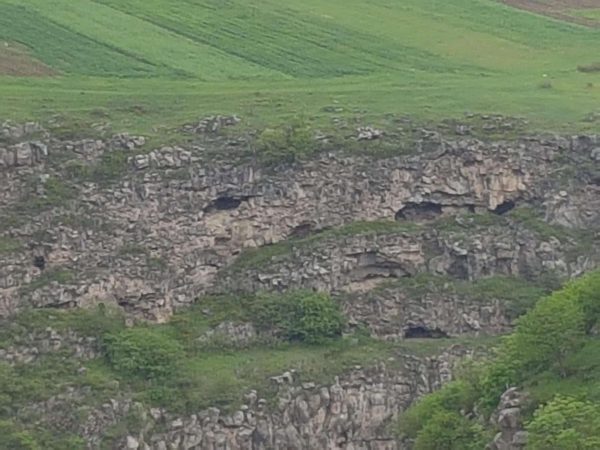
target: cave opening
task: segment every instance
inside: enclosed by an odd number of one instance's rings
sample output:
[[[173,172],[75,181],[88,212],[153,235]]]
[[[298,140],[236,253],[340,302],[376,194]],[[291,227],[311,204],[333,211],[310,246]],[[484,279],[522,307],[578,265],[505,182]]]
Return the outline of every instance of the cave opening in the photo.
[[[220,196],[209,204],[205,209],[205,212],[218,211],[225,211],[237,209],[241,205],[243,201],[247,201],[248,197],[222,196]]]
[[[501,204],[496,207],[493,211],[493,213],[499,215],[503,215],[512,210],[516,207],[516,205],[515,201],[511,200],[507,200]]]
[[[33,261],[33,265],[36,267],[41,270],[44,270],[46,265],[46,261],[44,256],[35,256]]]
[[[397,212],[394,219],[398,221],[411,220],[419,221],[426,220],[433,220],[442,214],[442,205],[432,202],[426,201],[418,203],[411,202],[407,203],[404,207]]]
[[[288,237],[293,238],[304,238],[310,235],[314,230],[314,224],[306,222],[299,225],[295,227],[289,235]]]
[[[449,337],[446,333],[438,328],[432,329],[422,326],[410,326],[405,332],[404,337],[408,339],[440,339]]]

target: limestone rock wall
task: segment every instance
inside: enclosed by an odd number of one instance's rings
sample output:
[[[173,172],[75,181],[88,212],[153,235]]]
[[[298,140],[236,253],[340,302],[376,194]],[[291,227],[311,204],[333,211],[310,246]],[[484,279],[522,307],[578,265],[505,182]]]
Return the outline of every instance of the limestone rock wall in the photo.
[[[406,447],[393,436],[392,421],[417,398],[438,388],[444,383],[450,380],[454,363],[470,353],[463,348],[455,347],[435,357],[398,356],[395,360],[368,368],[357,367],[351,371],[336,378],[334,383],[329,385],[298,381],[293,371],[271,379],[278,391],[274,399],[264,399],[254,390],[245,395],[245,402],[235,411],[226,413],[216,408],[210,408],[185,417],[174,415],[160,409],[145,410],[141,405],[125,400],[115,400],[92,412],[79,431],[85,436],[91,448],[96,448],[105,428],[116,423],[136,408],[144,423],[137,432],[132,431],[117,444],[116,448],[131,449],[264,450],[320,449],[341,450],[399,450]]]
[[[416,142],[414,155],[376,159],[362,156],[324,155],[313,161],[271,171],[249,164],[215,163],[207,160],[201,147],[169,147],[140,151],[143,139],[122,134],[106,140],[61,141],[43,136],[32,142],[17,133],[22,141],[3,146],[0,173],[5,188],[1,195],[0,205],[7,223],[0,234],[21,244],[19,250],[0,252],[0,314],[6,315],[26,306],[75,307],[101,302],[118,304],[129,312],[155,321],[165,320],[175,308],[191,303],[196,297],[213,289],[218,275],[232,263],[243,249],[268,245],[292,237],[361,220],[395,220],[416,222],[466,211],[494,211],[501,215],[515,205],[534,203],[544,208],[549,221],[571,226],[594,227],[599,221],[598,184],[589,176],[562,176],[568,168],[595,167],[594,153],[600,139],[596,136],[565,138],[531,138],[509,143],[467,140]],[[130,167],[109,187],[93,180],[80,183],[66,200],[33,212],[12,226],[15,208],[48,199],[67,166],[96,163],[109,152],[126,152]],[[480,236],[481,250],[473,238],[462,258],[471,261],[466,269],[471,278],[501,269],[481,269],[481,265],[515,265],[516,256],[510,256],[511,262],[471,262],[481,258],[494,258],[496,235]],[[425,246],[418,238],[405,238],[407,246],[394,250],[379,246],[379,254],[393,250],[409,267],[401,270],[424,270],[436,264],[417,248]],[[346,282],[331,274],[328,281],[319,276],[315,282],[336,289]],[[442,265],[451,260],[452,245],[441,245],[442,261],[436,270],[452,270]],[[360,259],[369,259],[372,250],[359,249]],[[506,251],[512,255],[516,250],[514,242],[508,242]],[[18,159],[14,156],[23,148],[33,149],[24,153]],[[32,263],[42,257],[43,270]],[[564,273],[578,271],[562,267]]]
[[[97,338],[81,336],[72,331],[60,332],[48,327],[46,330],[30,333],[18,339],[17,342],[10,346],[0,348],[0,362],[4,361],[11,365],[20,364],[27,364],[35,362],[40,357],[49,354],[61,351],[73,358],[84,360],[91,360],[101,355],[100,346]],[[0,323],[0,325],[7,326],[5,323]]]
[[[498,432],[491,443],[487,447],[488,450],[521,450],[526,447],[528,439],[528,432],[524,430],[521,410],[525,407],[527,398],[526,394],[513,387],[504,392],[501,397],[498,407],[490,419],[491,425],[498,429]]]
[[[370,334],[384,340],[395,341],[407,338],[437,338],[463,336],[495,335],[507,332],[512,328],[506,304],[498,300],[477,300],[467,299],[455,293],[433,290],[417,295],[405,291],[401,286],[395,287],[390,286],[372,291],[342,298],[342,307],[351,327],[367,326]]]
[[[568,244],[561,243],[558,239],[540,237],[525,228],[516,227],[507,229],[502,226],[481,226],[465,224],[463,230],[446,232],[433,229],[418,230],[414,232],[386,232],[328,239],[309,245],[291,246],[290,250],[261,262],[260,268],[252,265],[237,267],[233,265],[229,271],[223,271],[218,281],[216,290],[226,292],[309,288],[332,292],[345,292],[366,291],[389,279],[407,277],[426,272],[443,275],[450,275],[459,279],[472,280],[491,275],[535,276],[550,270],[567,277],[579,274],[595,266],[597,262],[594,254],[582,248],[582,254],[573,254]]]

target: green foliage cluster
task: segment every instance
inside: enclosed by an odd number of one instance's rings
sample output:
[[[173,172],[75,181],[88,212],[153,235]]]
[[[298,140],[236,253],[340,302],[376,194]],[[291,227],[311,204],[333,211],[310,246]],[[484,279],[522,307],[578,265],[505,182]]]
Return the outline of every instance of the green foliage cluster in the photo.
[[[257,137],[256,145],[257,155],[265,164],[288,163],[311,156],[318,150],[318,143],[315,139],[310,126],[301,119],[297,118],[290,120],[288,124],[281,125],[276,128],[267,128]]]
[[[573,415],[572,411],[578,408],[587,411],[599,411],[600,399],[597,393],[600,382],[600,344],[594,332],[600,321],[600,270],[578,279],[539,301],[533,309],[518,319],[515,332],[505,338],[496,356],[487,364],[470,367],[457,379],[439,391],[425,397],[406,412],[398,426],[399,434],[415,440],[415,444],[436,442],[437,448],[470,448],[466,447],[452,447],[451,439],[444,440],[439,423],[454,424],[458,429],[447,428],[445,436],[452,437],[469,435],[476,443],[486,433],[472,417],[477,417],[476,411],[489,415],[497,405],[499,397],[508,386],[521,386],[532,392],[531,412],[545,402],[549,402],[547,406],[538,408],[529,426],[534,435],[530,448],[538,449],[597,448],[597,415]],[[555,431],[549,434],[545,432],[551,428]],[[564,393],[571,397],[560,397]],[[484,434],[474,433],[477,429]]]
[[[469,420],[457,412],[444,411],[434,415],[426,424],[416,438],[414,446],[414,450],[478,450],[483,449],[489,440],[484,428],[481,424],[475,423]]]
[[[80,161],[69,161],[64,167],[67,178],[76,183],[91,182],[96,183],[102,186],[106,186],[118,180],[122,179],[128,168],[127,162],[128,154],[124,151],[112,151],[110,152],[105,152],[98,161],[92,164],[88,164]]]
[[[12,420],[0,420],[0,450],[44,450],[48,449],[77,450],[85,447],[85,443],[83,439],[77,436],[69,434],[65,434],[58,436],[50,430],[38,430],[32,431],[21,428]]]
[[[507,385],[520,385],[537,374],[548,372],[564,379],[570,375],[570,358],[583,349],[590,338],[589,333],[598,321],[600,317],[600,272],[596,271],[570,283],[560,290],[539,301],[535,308],[518,320],[516,332],[507,337],[499,351],[499,355],[482,381],[484,405],[488,408],[493,408],[499,396]]]
[[[279,295],[268,295],[258,296],[252,304],[250,314],[259,329],[271,330],[278,336],[286,340],[305,342],[313,344],[322,343],[324,339],[339,337],[342,332],[344,321],[343,317],[337,305],[328,294],[320,293],[315,293],[304,291],[296,291],[291,293]]]
[[[551,401],[535,411],[533,420],[526,426],[529,432],[528,449],[533,450],[595,450],[600,448],[600,404],[579,400],[575,398],[558,395]]]
[[[5,236],[0,236],[0,254],[7,253],[11,253],[17,251],[21,248],[21,243],[16,239]]]
[[[156,329],[148,327],[140,327],[121,331],[116,334],[107,335],[104,339],[109,361],[116,370],[129,375],[151,378],[159,378],[168,376],[177,370],[178,365],[184,357],[183,347],[177,340]]]

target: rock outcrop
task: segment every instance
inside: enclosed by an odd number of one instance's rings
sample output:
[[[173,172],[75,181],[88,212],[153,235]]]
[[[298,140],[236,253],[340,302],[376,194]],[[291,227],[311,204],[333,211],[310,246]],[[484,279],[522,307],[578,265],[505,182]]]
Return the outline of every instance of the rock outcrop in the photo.
[[[273,173],[254,165],[210,162],[200,146],[137,151],[145,139],[122,134],[106,140],[61,141],[50,137],[14,143],[1,148],[3,189],[0,200],[6,224],[2,229],[2,237],[20,242],[20,250],[0,253],[0,314],[6,315],[26,306],[75,307],[101,302],[118,304],[130,313],[157,321],[165,320],[173,310],[214,289],[217,278],[244,249],[259,247],[356,221],[393,220],[425,223],[454,214],[488,212],[503,216],[521,205],[536,204],[551,224],[594,230],[600,220],[600,188],[593,177],[598,136],[532,138],[511,142],[484,142],[473,139],[447,141],[435,134],[415,142],[413,155],[378,159],[332,153]],[[570,276],[595,263],[565,256],[570,246],[547,239],[529,240],[524,231],[494,232],[482,230],[471,236],[467,235],[464,243],[443,241],[443,236],[400,235],[374,238],[367,242],[342,242],[338,248],[325,249],[314,258],[340,257],[352,268],[346,273],[331,260],[319,264],[318,275],[310,281],[285,281],[330,289],[360,289],[361,277],[409,275],[422,270],[433,270],[473,278],[494,273],[517,273],[522,268],[555,265],[560,272]],[[296,267],[286,267],[245,283],[272,285]],[[124,154],[130,167],[106,167],[108,154]],[[76,185],[63,175],[66,167],[75,168],[70,176],[89,176]],[[109,187],[103,178],[106,170],[122,170]],[[433,239],[439,254],[425,252],[426,239]],[[315,269],[305,267],[302,276],[314,276]],[[44,258],[44,270],[32,263],[37,258]],[[573,170],[582,172],[579,177],[569,176]],[[72,277],[55,276],[70,272]],[[32,211],[26,216],[16,211]]]
[[[161,322],[206,294],[309,289],[329,292],[337,297],[351,329],[365,327],[373,337],[389,341],[503,333],[512,326],[506,304],[492,297],[474,299],[443,287],[411,291],[402,282],[424,276],[469,281],[499,275],[533,280],[547,276],[568,279],[598,266],[600,255],[599,136],[533,137],[492,143],[466,137],[471,131],[460,127],[460,137],[446,140],[437,133],[424,133],[413,142],[411,153],[377,158],[340,151],[272,169],[254,162],[214,159],[215,152],[199,143],[150,149],[143,137],[120,134],[109,138],[69,140],[55,138],[35,124],[4,124],[0,128],[0,177],[4,188],[0,194],[0,316],[7,317],[26,308],[72,308],[106,304],[118,306],[131,318]],[[86,404],[92,388],[72,386],[45,401],[27,406],[19,414],[44,418],[46,427],[66,430],[84,438],[89,448],[98,448],[107,431],[120,426],[113,447],[127,449],[253,449],[401,450],[406,447],[395,439],[388,425],[419,397],[438,388],[450,379],[455,360],[470,353],[457,347],[436,357],[398,356],[373,366],[339,374],[334,382],[308,382],[291,371],[273,378],[273,397],[251,390],[242,405],[230,412],[212,407],[183,416],[136,402],[126,391],[99,407]],[[22,336],[0,351],[0,361],[8,368],[32,364],[52,353],[75,359],[73,376],[86,375],[82,362],[102,355],[98,339],[51,329]],[[491,447],[496,450],[522,449],[527,438],[520,426],[521,394],[513,390],[506,392],[494,420],[500,431]],[[199,345],[225,339],[238,348],[252,344],[262,333],[251,324],[226,319],[195,341]],[[218,140],[219,131],[238,122],[238,118],[216,116],[183,128],[197,139]],[[362,128],[352,142],[361,144],[391,139],[381,130]]]
[[[4,348],[0,348],[0,362],[6,362],[11,365],[20,364],[27,364],[35,362],[39,357],[60,351],[72,358],[83,360],[88,360],[96,358],[101,355],[100,346],[97,338],[93,337],[83,337],[72,331],[69,331],[61,333],[51,328],[42,331],[28,334],[16,340],[15,344]]]
[[[506,303],[498,299],[485,300],[469,298],[465,295],[440,288],[428,288],[416,293],[400,284],[396,286],[391,284],[371,291],[348,296],[341,296],[342,308],[351,328],[365,326],[371,335],[387,341],[397,341],[409,338],[439,338],[463,336],[497,335],[511,330],[511,323]]]
[[[499,430],[492,443],[488,446],[488,450],[521,450],[526,447],[528,434],[523,428],[521,409],[525,406],[526,396],[516,388],[509,388],[501,397],[499,405],[496,411],[491,418],[491,424]]]
[[[266,399],[258,391],[249,391],[238,408],[228,412],[213,407],[185,416],[177,415],[159,408],[148,408],[127,398],[113,399],[100,407],[87,412],[87,417],[76,425],[72,424],[72,411],[67,405],[76,404],[85,398],[86,392],[73,390],[52,398],[45,403],[32,406],[30,411],[48,418],[57,428],[75,427],[77,434],[83,437],[90,448],[97,448],[110,427],[123,422],[128,417],[136,417],[136,426],[126,427],[127,436],[120,437],[112,444],[112,448],[125,449],[146,449],[251,450],[330,449],[399,450],[405,448],[396,440],[390,427],[398,416],[417,398],[435,390],[451,379],[454,366],[460,359],[472,354],[465,349],[456,345],[437,356],[423,357],[401,355],[372,367],[357,367],[337,377],[332,384],[301,381],[293,370],[270,379],[276,394]]]

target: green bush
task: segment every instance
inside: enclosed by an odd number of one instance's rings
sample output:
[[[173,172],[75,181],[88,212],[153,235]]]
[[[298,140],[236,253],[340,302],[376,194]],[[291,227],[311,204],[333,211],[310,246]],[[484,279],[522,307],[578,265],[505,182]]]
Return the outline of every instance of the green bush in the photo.
[[[344,323],[343,317],[337,305],[327,294],[302,291],[297,291],[280,295],[265,295],[257,297],[253,303],[250,313],[252,319],[257,327],[271,331],[278,337],[291,341],[298,341],[310,343],[318,343],[328,338],[332,338],[341,335]]]
[[[273,129],[269,128],[264,130],[259,136],[256,143],[256,147],[260,158],[266,163],[292,162],[299,158],[310,156],[317,150],[317,144],[309,127],[303,120],[296,118],[286,124]]]
[[[42,450],[42,448],[32,435],[29,432],[20,430],[12,421],[8,421],[0,420],[0,450]]]
[[[178,362],[184,358],[183,348],[178,341],[156,328],[143,327],[125,330],[115,334],[111,334],[105,337],[106,348],[109,361],[116,370],[126,374],[150,378],[158,378],[167,376],[176,370]]]
[[[477,388],[477,383],[472,380],[460,379],[447,384],[444,388],[422,398],[402,415],[397,428],[397,434],[404,437],[415,439],[436,415],[438,412],[458,413],[460,411],[471,411],[474,407],[479,395]],[[476,373],[474,368],[471,373]]]
[[[533,450],[596,450],[600,448],[600,405],[568,397],[556,396],[552,401],[537,410],[534,414],[534,419],[526,426],[529,432],[528,449]]]
[[[473,422],[462,416],[458,413],[441,410],[435,413],[426,424],[419,432],[415,441],[414,450],[479,450],[484,448],[489,438],[483,427],[479,424]]]
[[[299,313],[297,326],[294,332],[299,340],[311,343],[317,343],[321,341],[325,338],[332,338],[340,335],[344,324],[343,318],[337,306],[328,295],[322,294],[312,294],[302,298],[299,305]]]

